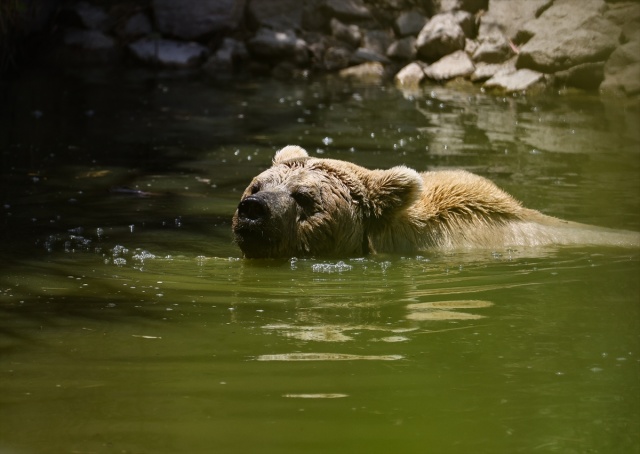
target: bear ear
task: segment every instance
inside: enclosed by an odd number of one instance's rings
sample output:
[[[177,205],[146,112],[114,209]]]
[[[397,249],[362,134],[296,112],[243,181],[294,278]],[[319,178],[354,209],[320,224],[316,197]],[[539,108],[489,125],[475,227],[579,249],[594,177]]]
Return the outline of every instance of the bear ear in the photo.
[[[276,153],[273,159],[273,164],[278,164],[288,160],[299,158],[303,158],[308,157],[308,153],[302,148],[298,146],[292,145],[288,145],[283,148]]]
[[[374,217],[379,218],[391,215],[395,212],[404,209],[415,201],[419,196],[422,190],[422,178],[419,173],[414,170],[404,166],[399,166],[386,170],[375,170],[366,175],[363,182],[367,190],[371,209]]]

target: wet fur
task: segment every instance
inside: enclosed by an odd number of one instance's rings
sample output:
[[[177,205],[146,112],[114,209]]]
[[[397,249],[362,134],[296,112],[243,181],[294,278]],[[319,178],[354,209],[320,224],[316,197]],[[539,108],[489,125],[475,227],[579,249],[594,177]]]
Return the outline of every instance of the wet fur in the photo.
[[[248,222],[234,213],[233,225],[236,241],[247,257],[337,256],[355,256],[379,252],[413,252],[437,249],[451,249],[527,247],[574,244],[586,245],[595,244],[639,247],[640,234],[599,228],[561,220],[524,207],[520,203],[489,180],[462,170],[419,173],[402,165],[386,170],[369,170],[346,161],[312,158],[301,147],[289,146],[279,151],[274,158],[272,167],[256,177],[244,193],[242,199],[262,191],[274,200],[274,213],[268,221]],[[300,207],[301,194],[305,207]]]

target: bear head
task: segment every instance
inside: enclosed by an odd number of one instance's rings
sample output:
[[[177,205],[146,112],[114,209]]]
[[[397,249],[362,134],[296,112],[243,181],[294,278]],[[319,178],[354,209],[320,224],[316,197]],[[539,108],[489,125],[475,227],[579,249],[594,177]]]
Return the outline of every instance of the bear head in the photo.
[[[416,200],[422,189],[422,179],[416,171],[403,166],[394,167],[387,170],[369,170],[345,161],[309,157],[305,150],[297,146],[287,146],[276,153],[272,167],[255,177],[243,194],[232,221],[232,227],[236,242],[247,258],[281,258],[311,256],[357,256],[370,252],[370,235],[388,225]]]

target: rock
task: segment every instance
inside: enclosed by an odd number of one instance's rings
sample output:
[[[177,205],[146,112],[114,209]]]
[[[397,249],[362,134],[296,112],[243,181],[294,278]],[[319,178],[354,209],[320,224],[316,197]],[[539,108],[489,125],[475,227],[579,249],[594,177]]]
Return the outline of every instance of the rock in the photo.
[[[508,39],[501,33],[492,33],[494,34],[486,35],[480,39],[478,46],[473,53],[473,60],[477,62],[496,63],[500,63],[505,61],[515,54]]]
[[[640,96],[640,41],[632,41],[622,45],[612,53],[609,59],[604,66],[604,80],[600,86],[600,90],[606,93],[610,93],[629,96]]]
[[[247,11],[247,16],[256,28],[267,27],[276,30],[300,30],[302,27],[303,3],[298,0],[248,0]]]
[[[476,35],[476,21],[474,16],[469,12],[459,10],[461,11],[455,11],[450,13],[453,17],[456,22],[462,29],[464,33],[467,38],[474,38]]]
[[[473,63],[467,54],[463,51],[457,51],[442,58],[428,67],[424,71],[426,76],[435,80],[446,80],[458,77],[465,77],[471,75],[475,69]]]
[[[347,49],[343,47],[329,47],[324,54],[323,61],[324,65],[323,65],[326,70],[331,71],[348,67],[350,63],[351,56],[351,52]]]
[[[480,24],[478,34],[479,38],[496,33],[502,33],[509,39],[517,43],[522,42],[516,38],[525,23],[538,17],[553,3],[553,0],[490,0],[487,12],[480,16]]]
[[[109,17],[103,8],[84,2],[80,2],[75,5],[75,11],[84,27],[91,30],[105,30],[109,28]]]
[[[556,84],[590,90],[597,89],[600,85],[604,78],[604,62],[597,62],[593,63],[585,63],[574,66],[566,70],[560,71],[554,74]]]
[[[426,68],[426,64],[421,62],[413,62],[402,68],[395,76],[394,81],[399,88],[410,89],[417,89],[419,86],[426,76],[424,70]]]
[[[341,20],[348,21],[367,20],[373,18],[372,14],[368,8],[364,4],[361,0],[326,0],[324,7],[327,13],[331,17],[335,17]]]
[[[365,30],[363,38],[362,47],[363,47],[381,55],[386,54],[386,51],[392,42],[393,40],[393,36],[390,32],[386,30],[375,29],[373,30]]]
[[[152,4],[155,15],[157,26],[161,33],[188,40],[227,30],[236,29],[244,13],[245,0],[152,0]]]
[[[484,87],[501,90],[509,93],[527,90],[536,84],[544,80],[544,75],[536,71],[525,69],[520,69],[512,73],[503,74],[497,74],[495,75],[485,82]]]
[[[142,38],[129,45],[129,48],[136,57],[142,61],[147,63],[173,67],[190,67],[195,66],[201,62],[207,55],[209,51],[206,47],[194,42],[186,42],[164,39]]]
[[[248,41],[248,47],[250,52],[254,55],[260,58],[272,60],[277,60],[287,58],[292,58],[298,63],[305,63],[308,58],[308,52],[305,41],[297,37],[295,33],[291,30],[281,31],[276,31],[266,28],[260,28],[255,36]]]
[[[385,73],[383,64],[377,62],[369,62],[342,69],[339,73],[340,77],[348,79],[355,79],[361,82],[377,84],[382,82]]]
[[[527,23],[525,28],[533,37],[521,47],[516,67],[530,69],[550,73],[566,69],[579,64],[606,60],[617,46],[620,33],[620,28],[603,17],[601,13],[605,8],[603,0],[583,0],[579,2],[566,2],[555,4],[545,11],[539,18]]]
[[[230,38],[225,38],[221,46],[206,62],[202,68],[205,73],[211,76],[215,76],[222,72],[228,73],[229,71],[233,70],[237,62],[248,59],[248,52],[243,42]]]
[[[477,12],[481,10],[486,10],[488,7],[489,0],[433,0],[437,11],[443,12],[447,12],[457,10],[462,10],[467,11],[473,13]]]
[[[640,40],[640,2],[622,2],[620,3],[608,3],[608,7],[609,7],[604,16],[613,23],[621,27],[622,31],[622,42],[627,42],[636,40]]]
[[[460,26],[451,14],[444,13],[434,16],[423,28],[417,37],[416,46],[418,58],[430,62],[436,61],[442,57],[456,51],[464,49],[465,43],[465,34]]]
[[[412,36],[407,37],[399,40],[392,43],[388,48],[386,52],[387,57],[397,60],[401,60],[406,61],[415,59],[416,53],[415,42],[416,44],[416,38]]]
[[[371,62],[390,63],[389,59],[385,56],[373,50],[362,47],[359,47],[350,57],[350,64],[352,65],[359,64],[365,62]]]
[[[90,30],[69,28],[71,29],[65,30],[63,41],[64,45],[72,46],[86,50],[101,51],[110,50],[115,48],[115,40],[109,36],[105,35],[101,30]]]
[[[137,13],[127,19],[123,26],[117,30],[119,38],[132,39],[147,35],[153,31],[151,23],[146,14],[142,13]]]
[[[408,11],[400,14],[394,24],[396,33],[399,37],[403,37],[411,35],[417,35],[422,29],[427,22],[427,18],[417,11]]]
[[[477,64],[474,72],[470,75],[470,80],[474,82],[479,82],[487,80],[496,75],[507,75],[516,71],[515,63],[515,59],[513,58],[506,62],[497,64],[493,63],[488,64],[482,63]]]
[[[358,26],[353,24],[349,25],[344,24],[337,19],[333,17],[330,22],[331,32],[332,30],[332,36],[341,41],[346,43],[351,46],[355,48],[359,47],[361,43],[363,35]]]

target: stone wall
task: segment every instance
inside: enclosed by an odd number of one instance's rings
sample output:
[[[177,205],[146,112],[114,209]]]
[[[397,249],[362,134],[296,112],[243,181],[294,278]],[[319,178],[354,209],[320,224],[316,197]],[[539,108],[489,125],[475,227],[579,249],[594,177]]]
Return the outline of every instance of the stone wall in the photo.
[[[634,98],[640,98],[640,1],[570,0],[148,0],[113,2],[87,0],[65,2],[60,8],[57,27],[62,33],[61,45],[54,54],[57,58],[87,62],[111,62],[126,59],[160,67],[198,67],[213,77],[228,77],[241,70],[287,78],[304,77],[317,72],[334,72],[343,77],[377,81],[392,77],[401,88],[411,90],[430,80],[441,82],[456,78],[463,78],[488,89],[519,91],[536,86],[567,86],[601,91]]]

